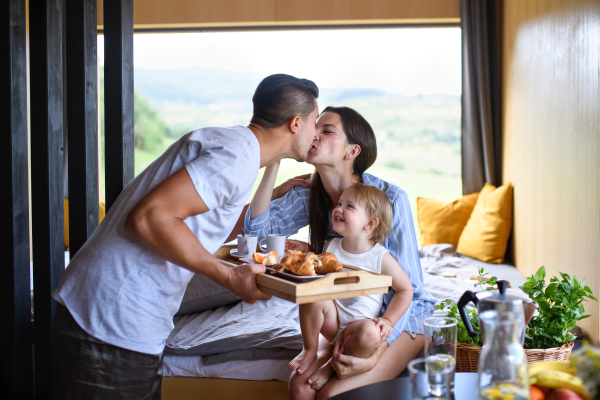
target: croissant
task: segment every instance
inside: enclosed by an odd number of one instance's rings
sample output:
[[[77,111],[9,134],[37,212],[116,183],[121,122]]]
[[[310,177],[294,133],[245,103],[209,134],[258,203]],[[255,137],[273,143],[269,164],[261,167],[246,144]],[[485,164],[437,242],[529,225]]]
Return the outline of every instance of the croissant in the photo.
[[[318,256],[313,253],[303,254],[299,253],[288,255],[282,258],[280,262],[283,267],[287,270],[298,275],[308,276],[312,276],[316,275],[315,268],[315,261],[319,262],[318,261]]]
[[[336,257],[331,253],[325,253],[320,255],[310,252],[306,254],[299,252],[292,252],[288,251],[287,255],[282,258],[279,265],[273,266],[271,267],[279,271],[287,270],[297,275],[312,276],[318,274],[322,275],[333,272],[342,272],[343,265],[337,261]]]
[[[321,264],[320,266],[315,266],[316,273],[322,275],[333,272],[342,272],[343,267],[341,263],[338,262],[335,256],[331,253],[322,253],[319,257]]]

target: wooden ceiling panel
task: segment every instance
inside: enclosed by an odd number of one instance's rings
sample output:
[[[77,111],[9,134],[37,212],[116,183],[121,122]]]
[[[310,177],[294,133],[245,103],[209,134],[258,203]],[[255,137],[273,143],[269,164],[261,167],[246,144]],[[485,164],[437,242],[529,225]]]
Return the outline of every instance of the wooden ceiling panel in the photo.
[[[372,0],[368,1],[360,0],[307,0],[299,1],[277,0],[277,17],[279,21],[311,21],[396,20],[457,20],[460,16],[460,1],[436,0]]]
[[[440,23],[459,23],[460,0],[452,0],[294,0],[171,0],[167,2],[160,0],[134,0],[134,26],[136,30],[151,29],[213,28],[228,27],[321,25],[401,24]],[[103,0],[98,0],[98,28],[103,29]]]

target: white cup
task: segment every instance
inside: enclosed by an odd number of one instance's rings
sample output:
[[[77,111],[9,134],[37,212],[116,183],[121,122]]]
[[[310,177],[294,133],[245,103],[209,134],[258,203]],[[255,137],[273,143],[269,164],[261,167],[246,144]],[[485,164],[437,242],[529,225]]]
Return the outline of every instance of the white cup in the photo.
[[[240,234],[237,238],[238,252],[238,256],[244,257],[245,256],[249,256],[256,251],[257,243],[257,236],[253,236],[249,235],[243,236]]]
[[[286,235],[278,234],[267,234],[266,239],[261,239],[260,244],[261,249],[264,249],[265,245],[264,244],[266,241],[266,251],[269,252],[273,251],[277,251],[278,257],[279,258],[283,256],[285,252]]]

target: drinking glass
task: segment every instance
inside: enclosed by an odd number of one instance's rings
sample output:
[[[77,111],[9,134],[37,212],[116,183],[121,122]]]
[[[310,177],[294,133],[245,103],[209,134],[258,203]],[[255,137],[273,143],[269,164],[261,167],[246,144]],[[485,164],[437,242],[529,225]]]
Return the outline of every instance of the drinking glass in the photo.
[[[424,325],[424,336],[425,342],[424,351],[426,359],[436,356],[435,363],[431,363],[432,368],[436,368],[436,363],[445,368],[452,364],[452,369],[449,374],[450,386],[450,390],[454,392],[454,375],[457,341],[457,319],[443,316],[425,318]],[[431,394],[437,394],[436,384],[431,387]]]
[[[411,400],[452,400],[449,384],[449,376],[450,368],[428,368],[427,364],[434,361],[426,359],[415,359],[408,363],[409,377],[411,384]],[[438,386],[438,394],[432,396],[431,389],[431,381],[440,383]]]

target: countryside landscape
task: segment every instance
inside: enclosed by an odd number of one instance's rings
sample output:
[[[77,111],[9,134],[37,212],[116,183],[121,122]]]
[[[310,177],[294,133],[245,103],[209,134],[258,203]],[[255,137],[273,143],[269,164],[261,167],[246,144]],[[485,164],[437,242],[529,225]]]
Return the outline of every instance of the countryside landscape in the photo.
[[[410,200],[418,238],[419,233],[416,215],[416,197],[425,197],[447,200],[458,198],[461,194],[461,166],[460,143],[461,105],[459,96],[445,95],[428,95],[404,96],[374,89],[365,88],[333,89],[320,86],[319,107],[320,111],[329,105],[352,107],[362,114],[371,124],[376,134],[378,143],[378,160],[367,172],[400,186],[407,192]],[[198,67],[152,70],[135,68],[135,173],[139,173],[161,154],[167,147],[188,131],[201,127],[214,126],[247,125],[252,113],[251,99],[256,86],[264,76],[256,73],[230,71]],[[290,160],[283,160],[278,177],[279,183],[297,175],[312,172],[314,168],[310,165]],[[103,71],[101,70],[100,88],[103,95]],[[255,190],[262,175],[261,171]]]

